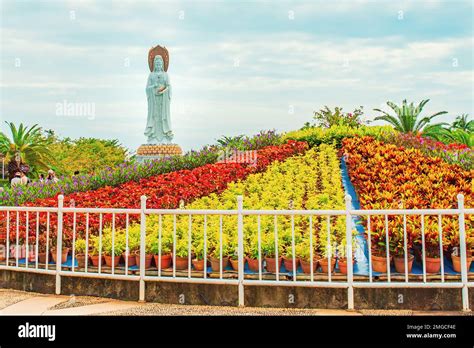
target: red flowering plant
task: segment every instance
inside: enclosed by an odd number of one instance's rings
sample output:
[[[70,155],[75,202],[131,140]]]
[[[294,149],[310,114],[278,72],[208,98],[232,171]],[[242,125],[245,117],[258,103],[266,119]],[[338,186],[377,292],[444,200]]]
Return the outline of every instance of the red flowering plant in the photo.
[[[245,163],[229,163],[209,164],[189,170],[182,170],[150,177],[137,181],[131,181],[116,187],[106,186],[93,191],[77,192],[64,197],[64,207],[103,208],[140,208],[140,197],[145,194],[148,198],[147,203],[147,208],[178,208],[180,201],[188,203],[197,198],[211,194],[222,192],[230,182],[241,180],[253,173],[262,171],[274,161],[282,161],[289,157],[306,151],[308,147],[307,142],[289,141],[284,144],[276,146],[269,146],[257,151],[257,162],[255,166]],[[64,244],[69,245],[72,239],[74,218],[76,223],[76,233],[83,233],[89,226],[89,232],[96,234],[102,218],[102,226],[111,225],[113,214],[91,214],[64,212],[63,217]],[[25,206],[40,207],[56,207],[58,203],[57,196],[53,198],[40,199],[23,205]],[[50,213],[50,238],[56,238],[57,222],[57,213]],[[47,228],[47,214],[39,213],[39,233],[45,233]],[[126,220],[123,215],[116,213],[115,218],[116,227],[124,227]],[[4,211],[0,215],[0,230],[6,229]],[[15,230],[15,221],[10,224],[10,238]],[[31,227],[35,222],[36,217],[31,214],[29,220]],[[139,216],[130,214],[130,221],[136,220]],[[24,229],[24,221],[19,226]],[[35,230],[30,230],[30,235],[34,234]]]

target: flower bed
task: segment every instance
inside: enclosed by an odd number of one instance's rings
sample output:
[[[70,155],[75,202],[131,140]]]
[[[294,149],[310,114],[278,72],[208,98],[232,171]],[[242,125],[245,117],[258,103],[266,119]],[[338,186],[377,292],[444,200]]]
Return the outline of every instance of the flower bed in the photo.
[[[132,181],[137,181],[157,175],[185,169],[193,169],[208,164],[217,162],[222,146],[205,146],[201,151],[191,151],[183,156],[173,156],[147,162],[143,164],[133,163],[125,163],[113,168],[108,168],[92,175],[81,175],[70,178],[63,178],[57,183],[47,183],[35,182],[27,186],[18,186],[14,188],[7,188],[0,193],[0,206],[17,206],[27,202],[31,202],[43,198],[53,197],[61,193],[67,195],[76,192],[81,192],[93,190],[103,187],[111,187],[120,185]],[[242,150],[257,150],[267,146],[276,145],[281,144],[281,137],[273,131],[262,131],[254,136],[242,138],[239,145]]]
[[[420,208],[443,209],[457,208],[457,194],[464,193],[466,209],[474,206],[474,170],[467,171],[456,165],[451,165],[436,157],[426,157],[420,150],[401,147],[381,142],[369,137],[344,139],[342,150],[348,157],[347,162],[350,178],[356,189],[362,209],[413,209]],[[388,216],[389,246],[390,253],[396,257],[404,256],[403,223],[402,216]],[[436,216],[424,216],[426,250],[428,258],[439,258],[438,222]],[[443,243],[444,249],[449,252],[459,247],[458,218],[450,216],[442,216]],[[385,235],[385,219],[380,216],[372,216],[371,221],[373,255],[385,257],[386,244]],[[421,242],[421,216],[407,216],[408,249],[416,254]],[[466,215],[466,232],[468,249],[474,245],[474,215]]]
[[[455,164],[460,166],[467,170],[474,169],[474,149],[468,147],[467,145],[454,143],[446,144],[423,136],[410,133],[406,134],[401,133],[397,134],[389,134],[379,139],[389,143],[407,148],[412,148],[419,149],[424,155],[437,157],[441,158],[448,163]]]
[[[148,195],[147,208],[177,208],[181,200],[185,203],[211,193],[223,191],[229,183],[242,179],[253,173],[262,171],[274,161],[281,161],[293,155],[304,152],[307,148],[307,143],[290,141],[282,145],[265,147],[257,152],[257,162],[255,166],[239,163],[209,164],[190,170],[183,170],[155,176],[135,182],[131,181],[116,187],[106,187],[91,191],[75,193],[65,196],[64,206],[112,208],[140,208],[140,195]],[[65,245],[70,245],[73,228],[74,215],[67,212],[64,216],[64,239]],[[57,197],[52,198],[40,199],[24,205],[28,206],[53,207],[57,206]],[[86,228],[86,219],[85,214],[76,214],[76,230],[77,234],[83,234]],[[90,233],[98,233],[100,215],[90,213],[89,220]],[[50,214],[50,231],[51,241],[55,240],[57,220],[56,214]],[[25,238],[25,213],[21,213],[20,218],[20,241]],[[47,222],[47,215],[43,213],[40,216],[40,235],[46,230]],[[11,216],[10,227],[10,234],[11,240],[15,240],[15,219]],[[1,215],[0,231],[6,231],[6,215],[3,211]],[[103,214],[103,225],[111,224],[112,214]],[[117,227],[124,226],[125,218],[121,216],[116,218]],[[30,226],[36,226],[36,216],[32,213],[29,217]],[[30,236],[35,234],[33,227],[30,231]],[[135,216],[129,216],[132,220],[138,218]]]
[[[328,128],[317,127],[313,127],[296,131],[289,132],[283,135],[283,139],[286,140],[290,139],[300,141],[305,141],[312,147],[321,144],[334,144],[339,148],[343,139],[345,138],[357,136],[371,136],[377,139],[387,138],[388,136],[398,134],[391,126],[362,126],[358,128],[355,128],[347,126],[337,126],[332,126]]]
[[[339,162],[335,148],[327,145],[322,145],[302,155],[290,158],[283,162],[275,162],[263,173],[252,174],[243,181],[230,184],[228,188],[220,194],[214,193],[199,199],[188,205],[186,209],[236,209],[236,195],[244,195],[244,208],[250,209],[344,209],[344,198],[339,167]],[[275,272],[275,263],[282,263],[282,258],[288,272],[293,270],[292,259],[295,254],[296,270],[300,263],[304,271],[310,273],[310,221],[308,217],[298,216],[290,217],[281,215],[278,219],[278,232],[279,260],[275,261],[274,216],[260,216],[261,244],[261,258],[266,260],[266,271]],[[221,255],[224,269],[230,262],[236,268],[237,250],[237,216],[229,216],[221,217],[212,215],[205,217],[198,215],[192,217],[191,250],[195,270],[202,270],[205,254],[212,260],[219,260]],[[336,253],[344,262],[346,245],[345,234],[345,217],[331,218],[330,244],[328,248],[327,218],[313,217],[312,222],[313,269],[316,273],[318,260],[325,264],[329,255],[334,266]],[[159,226],[162,225],[162,256],[171,253],[173,249],[173,240],[174,222],[172,216],[165,215],[161,217],[151,215],[147,220],[147,253],[158,254],[157,241]],[[256,216],[246,216],[244,221],[245,251],[250,269],[258,260],[258,221]],[[187,268],[189,235],[189,221],[187,216],[176,216],[176,256],[178,262],[181,258]],[[133,241],[139,234],[139,224],[132,224],[129,229]],[[294,225],[295,253],[293,253],[292,234],[292,225]],[[124,236],[124,230],[118,230],[118,235]],[[204,239],[204,224],[206,228],[206,239]],[[222,222],[222,238],[219,232]],[[110,228],[105,232],[111,234]],[[214,270],[220,270],[217,265]]]

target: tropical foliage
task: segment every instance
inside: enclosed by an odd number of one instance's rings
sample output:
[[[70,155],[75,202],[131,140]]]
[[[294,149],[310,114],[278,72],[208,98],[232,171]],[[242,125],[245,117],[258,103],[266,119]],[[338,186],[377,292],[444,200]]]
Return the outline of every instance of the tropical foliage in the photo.
[[[467,171],[456,165],[451,165],[436,157],[426,157],[419,149],[407,149],[378,141],[370,137],[354,137],[343,141],[342,151],[347,155],[347,163],[351,180],[357,191],[362,209],[421,209],[425,208],[438,209],[448,209],[457,207],[457,194],[464,194],[466,208],[474,207],[474,171]],[[376,252],[385,253],[385,222],[382,216],[374,216],[371,220],[371,229],[372,245]],[[459,246],[457,219],[449,216],[442,216],[442,228],[445,239],[443,244],[446,249]],[[403,224],[401,216],[388,216],[389,248],[396,253],[401,248],[400,228]],[[426,217],[425,229],[427,248],[431,250],[439,250],[438,232],[437,228],[436,217]],[[407,231],[410,243],[419,244],[421,239],[421,222],[419,216],[407,216]],[[474,242],[474,215],[467,215],[466,231],[469,245]]]
[[[10,123],[6,122],[10,130],[11,137],[0,131],[0,153],[6,156],[6,162],[10,161],[17,151],[19,151],[23,161],[30,166],[30,171],[29,175],[33,174],[34,175],[42,170],[48,169],[48,164],[51,160],[51,142],[42,135],[41,128],[36,124],[30,127],[25,126],[21,123],[18,128],[11,121]]]
[[[357,128],[363,124],[361,118],[363,114],[363,107],[356,108],[353,112],[347,113],[343,112],[343,108],[339,107],[335,107],[334,111],[327,106],[324,107],[324,108],[314,112],[314,118],[316,122],[316,126],[327,128],[334,126],[346,126],[354,128]]]
[[[373,109],[384,114],[375,118],[375,120],[382,120],[389,123],[398,131],[404,133],[412,132],[415,133],[421,132],[425,126],[429,124],[433,118],[448,113],[445,111],[438,112],[430,116],[421,117],[420,115],[424,107],[429,101],[429,99],[423,100],[416,107],[413,102],[408,104],[406,99],[404,99],[401,106],[399,106],[388,100],[387,105],[395,112],[395,116],[391,115],[383,110]]]

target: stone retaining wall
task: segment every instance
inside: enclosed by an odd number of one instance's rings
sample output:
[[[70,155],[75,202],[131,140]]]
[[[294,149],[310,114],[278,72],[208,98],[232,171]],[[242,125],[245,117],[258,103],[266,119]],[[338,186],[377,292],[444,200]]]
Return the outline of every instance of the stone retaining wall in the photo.
[[[461,289],[411,288],[354,288],[355,309],[434,310],[452,311],[462,309]],[[277,286],[254,286],[246,285],[245,290],[245,305],[252,307],[309,308],[334,309],[347,309],[347,289],[333,288]],[[173,304],[236,306],[238,302],[238,288],[234,285],[183,283],[151,281],[146,283],[145,296],[146,301]],[[61,293],[65,295],[87,295],[137,301],[139,294],[139,281],[75,277],[61,276]],[[0,288],[6,288],[43,293],[54,294],[55,290],[55,276],[43,274],[5,270],[0,270]],[[469,296],[470,308],[474,310],[474,290],[470,289]]]

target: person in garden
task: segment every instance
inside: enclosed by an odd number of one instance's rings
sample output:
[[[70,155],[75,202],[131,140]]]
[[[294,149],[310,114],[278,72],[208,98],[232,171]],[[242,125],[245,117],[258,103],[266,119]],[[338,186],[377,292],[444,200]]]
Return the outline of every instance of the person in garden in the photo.
[[[21,185],[22,183],[21,175],[22,173],[18,171],[18,172],[15,173],[13,178],[12,178],[10,183],[12,188],[16,186]]]
[[[39,177],[39,182],[43,183],[44,181],[45,183],[45,178],[44,174],[40,174]]]
[[[14,156],[10,161],[7,168],[8,170],[10,183],[12,181],[18,172],[28,173],[30,168],[29,167],[26,163],[24,163],[21,157],[20,151],[16,151],[15,155]]]
[[[56,176],[54,171],[51,168],[48,172],[48,175],[46,181],[48,183],[57,183],[59,180]]]
[[[24,172],[20,172],[21,184],[24,185],[28,185],[31,181],[26,175]]]

